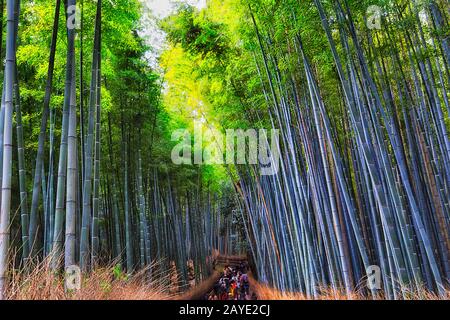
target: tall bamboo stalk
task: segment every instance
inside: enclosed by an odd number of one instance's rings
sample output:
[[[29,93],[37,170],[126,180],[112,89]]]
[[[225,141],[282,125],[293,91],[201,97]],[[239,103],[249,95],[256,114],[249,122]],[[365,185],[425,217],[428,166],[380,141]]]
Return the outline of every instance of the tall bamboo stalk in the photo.
[[[15,17],[14,13],[15,9],[15,0],[7,0],[7,32],[5,74],[4,88],[5,100],[4,112],[5,116],[4,121],[3,152],[2,183],[0,221],[0,300],[4,300],[7,279],[8,257],[10,237],[10,220],[11,198],[12,153],[12,134],[14,78],[15,62]]]
[[[94,169],[93,201],[93,212],[92,235],[92,264],[94,265],[97,259],[99,247],[99,233],[98,226],[100,198],[100,172],[101,150],[100,142],[101,134],[101,10],[98,18],[98,37],[97,62],[96,105],[96,110],[95,114],[96,120],[95,128]],[[100,11],[101,9],[101,0],[97,3]]]
[[[38,149],[36,157],[33,185],[31,208],[30,212],[29,231],[28,230],[29,243],[22,243],[29,246],[29,251],[31,254],[36,246],[35,241],[36,241],[37,223],[37,213],[39,205],[39,200],[41,184],[45,142],[46,138],[50,101],[53,83],[53,77],[55,61],[56,47],[59,24],[60,9],[61,5],[61,0],[56,0],[54,17],[50,49],[49,61],[45,91],[40,129],[38,141]]]

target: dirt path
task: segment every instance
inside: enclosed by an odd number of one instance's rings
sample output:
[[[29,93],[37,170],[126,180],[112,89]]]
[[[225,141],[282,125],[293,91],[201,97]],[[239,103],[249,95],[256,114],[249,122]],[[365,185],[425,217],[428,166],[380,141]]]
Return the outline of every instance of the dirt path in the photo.
[[[238,269],[243,262],[247,267],[248,265],[247,260],[245,256],[218,256],[215,260],[214,265],[214,269],[212,275],[207,279],[185,293],[176,298],[178,300],[204,300],[208,298],[214,291],[214,286],[216,286],[222,277],[224,268],[227,266]],[[254,300],[250,298],[254,296],[254,292],[252,288],[251,282],[254,282],[250,269],[247,273],[250,281],[249,294],[247,295],[248,299],[246,300]]]

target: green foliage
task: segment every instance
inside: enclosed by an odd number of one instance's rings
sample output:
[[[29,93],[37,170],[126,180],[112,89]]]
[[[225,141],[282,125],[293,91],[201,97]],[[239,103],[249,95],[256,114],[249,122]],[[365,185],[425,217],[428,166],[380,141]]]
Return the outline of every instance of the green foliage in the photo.
[[[210,55],[219,60],[228,50],[227,40],[223,33],[224,25],[219,23],[213,22],[207,19],[196,11],[192,6],[186,5],[181,5],[178,9],[177,14],[169,17],[161,23],[163,29],[167,32],[169,41],[173,43],[180,43],[184,50],[193,54],[200,54],[204,57]]]
[[[128,274],[122,270],[122,268],[121,264],[116,264],[113,269],[113,275],[116,280],[123,281],[127,281],[127,280],[129,276],[130,275],[126,275]]]

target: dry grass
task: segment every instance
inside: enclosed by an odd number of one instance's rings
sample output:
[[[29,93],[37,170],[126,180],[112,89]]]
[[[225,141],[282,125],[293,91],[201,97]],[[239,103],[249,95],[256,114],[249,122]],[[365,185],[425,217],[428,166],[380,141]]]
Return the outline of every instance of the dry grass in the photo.
[[[175,300],[191,300],[200,299],[210,289],[220,276],[220,272],[214,271],[210,277],[198,285],[184,293],[180,293],[180,288],[173,288],[174,279],[177,275],[167,271],[163,274],[155,274],[155,270],[161,270],[162,262],[151,265],[153,272],[152,282],[148,282],[148,268],[140,271],[130,276],[120,272],[114,263],[107,267],[98,268],[88,274],[82,275],[81,290],[65,291],[64,274],[52,271],[52,260],[50,256],[43,261],[35,263],[29,261],[27,269],[11,266],[11,271],[8,276],[9,281],[6,293],[6,299],[11,300]],[[212,261],[218,257],[218,252],[214,252],[209,258]],[[10,261],[16,261],[15,254],[11,254]]]
[[[63,275],[52,271],[50,258],[47,259],[28,268],[29,272],[15,268],[9,275],[9,281],[6,298],[12,300],[174,300],[194,300],[201,299],[206,292],[211,289],[220,276],[220,272],[216,271],[206,280],[182,294],[169,293],[170,274],[164,273],[166,275],[154,274],[150,283],[147,278],[148,270],[143,270],[131,276],[120,273],[115,266],[99,268],[89,274],[83,275],[81,289],[76,291],[65,291]],[[249,273],[251,291],[255,293],[259,300],[310,300],[304,294],[293,292],[283,292],[255,280]],[[358,291],[347,297],[343,290],[333,290],[329,288],[318,288],[319,294],[318,300],[365,300],[373,298],[364,295]],[[425,290],[411,290],[404,288],[405,300],[450,300],[450,289],[445,297],[440,297]],[[152,270],[158,270],[157,264],[152,266]],[[382,294],[375,299],[385,299]],[[211,258],[218,258],[217,254]]]
[[[10,281],[7,290],[7,299],[14,300],[161,300],[172,299],[173,297],[167,293],[167,287],[163,278],[155,276],[158,280],[149,284],[145,279],[145,272],[140,272],[130,277],[123,275],[118,277],[114,266],[103,268],[99,268],[87,275],[82,276],[82,284],[80,290],[72,291],[66,291],[64,287],[64,281],[62,276],[52,271],[50,262],[50,258],[46,260],[34,265],[28,273],[23,270],[13,270],[10,275]]]
[[[302,293],[294,292],[283,292],[261,283],[257,282],[253,277],[249,278],[252,289],[260,300],[313,300]],[[318,288],[319,296],[320,297],[315,300],[372,300],[372,296],[366,296],[359,292],[355,292],[348,296],[346,295],[344,290],[334,290],[330,288],[320,287],[322,288]],[[407,288],[404,288],[405,300],[450,300],[450,290],[446,290],[446,297],[441,297],[424,289],[420,290],[411,290]],[[383,300],[386,298],[380,295],[374,299]]]

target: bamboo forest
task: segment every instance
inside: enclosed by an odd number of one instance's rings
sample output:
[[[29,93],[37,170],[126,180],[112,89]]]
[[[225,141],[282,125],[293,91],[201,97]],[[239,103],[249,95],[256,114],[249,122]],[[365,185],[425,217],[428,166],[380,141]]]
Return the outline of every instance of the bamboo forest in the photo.
[[[444,0],[1,0],[0,46],[2,90],[0,121],[0,300],[450,300],[450,4]]]

